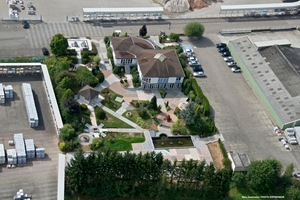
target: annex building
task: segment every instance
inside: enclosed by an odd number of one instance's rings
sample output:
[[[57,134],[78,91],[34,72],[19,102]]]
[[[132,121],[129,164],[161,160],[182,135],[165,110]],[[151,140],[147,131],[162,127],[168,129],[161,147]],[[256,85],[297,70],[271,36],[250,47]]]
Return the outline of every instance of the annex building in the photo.
[[[279,42],[277,40],[272,46],[272,41],[265,41],[269,45],[259,44],[254,44],[247,35],[246,36],[230,41],[228,45],[234,59],[242,69],[244,77],[246,78],[254,91],[266,108],[268,113],[274,124],[278,125],[279,127],[283,129],[296,126],[300,126],[300,86],[299,88],[300,80],[300,49],[291,47],[286,41],[283,45],[275,45]]]

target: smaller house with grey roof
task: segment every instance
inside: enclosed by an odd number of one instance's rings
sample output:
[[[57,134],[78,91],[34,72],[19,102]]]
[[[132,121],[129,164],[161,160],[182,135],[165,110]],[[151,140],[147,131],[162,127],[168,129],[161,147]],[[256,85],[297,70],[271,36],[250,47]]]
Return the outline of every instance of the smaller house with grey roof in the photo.
[[[110,37],[110,44],[112,51],[114,62],[116,66],[125,66],[125,73],[130,73],[130,66],[137,66],[139,74],[141,81],[141,86],[143,89],[172,88],[181,88],[185,74],[182,67],[175,50],[155,49],[153,45],[145,39],[134,37]]]
[[[88,85],[84,86],[81,90],[79,90],[78,94],[78,98],[82,100],[87,101],[89,103],[91,103],[91,101],[97,98],[98,98],[99,92],[100,91],[95,90],[95,89]]]

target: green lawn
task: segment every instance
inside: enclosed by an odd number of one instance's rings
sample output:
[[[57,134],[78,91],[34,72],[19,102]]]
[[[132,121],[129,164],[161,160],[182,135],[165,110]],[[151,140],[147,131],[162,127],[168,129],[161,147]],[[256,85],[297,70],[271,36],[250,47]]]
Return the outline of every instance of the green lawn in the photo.
[[[253,190],[246,188],[238,189],[235,187],[231,189],[229,195],[230,199],[235,200],[240,200],[245,199],[250,196],[254,198],[248,198],[249,199],[253,199],[262,200],[267,198],[265,197],[272,196],[285,196],[285,193],[281,191],[276,190],[266,194],[261,194],[253,191]],[[275,199],[273,198],[268,198],[271,199]],[[286,199],[284,198],[279,198],[282,199]]]
[[[106,120],[103,120],[97,119],[97,122],[100,123],[104,124],[104,128],[133,128],[133,127],[124,122],[119,119],[108,113],[106,113],[106,118],[107,116]]]
[[[144,134],[142,133],[135,133],[131,134],[127,133],[108,133],[104,141],[104,146],[108,147],[109,149],[119,151],[123,151],[132,150],[132,148],[131,144],[134,143],[141,143],[145,141]]]
[[[118,97],[123,98],[123,96],[116,93],[109,89],[107,90],[109,91],[108,93],[106,89],[103,90],[99,93],[105,98],[101,103],[105,106],[109,108],[114,111],[117,111],[121,106],[123,104],[114,100]]]

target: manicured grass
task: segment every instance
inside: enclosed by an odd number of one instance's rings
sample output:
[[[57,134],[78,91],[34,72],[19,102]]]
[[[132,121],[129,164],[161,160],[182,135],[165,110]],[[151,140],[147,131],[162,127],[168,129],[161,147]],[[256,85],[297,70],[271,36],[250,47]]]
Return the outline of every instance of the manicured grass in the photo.
[[[101,103],[105,106],[111,109],[112,110],[117,111],[121,106],[123,104],[114,100],[118,97],[123,98],[123,96],[118,94],[117,94],[111,90],[109,88],[109,93],[105,92],[105,89],[101,91],[100,94],[105,98]]]
[[[133,128],[133,127],[124,122],[119,119],[108,113],[106,113],[106,119],[104,120],[97,119],[97,122],[104,124],[104,127],[107,128]]]
[[[247,199],[247,197],[254,197],[250,199],[256,199],[260,200],[267,199],[263,197],[270,196],[285,196],[285,193],[283,191],[275,190],[271,192],[265,194],[261,194],[256,192],[252,190],[247,188],[243,188],[239,189],[235,187],[234,187],[230,190],[229,195],[230,199],[237,200]]]
[[[108,133],[104,141],[104,146],[108,147],[109,149],[119,151],[123,151],[132,150],[132,148],[131,144],[134,143],[141,143],[145,141],[145,138],[143,133],[135,133],[131,134],[127,133]]]

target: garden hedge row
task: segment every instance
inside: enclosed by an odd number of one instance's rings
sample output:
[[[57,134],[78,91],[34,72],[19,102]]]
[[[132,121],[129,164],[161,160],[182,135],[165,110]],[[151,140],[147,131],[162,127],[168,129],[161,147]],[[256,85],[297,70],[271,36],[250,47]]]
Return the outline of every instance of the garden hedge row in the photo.
[[[197,96],[202,100],[203,108],[203,115],[209,117],[210,115],[210,105],[208,100],[205,95],[204,95],[195,78],[190,79],[192,80],[192,87],[196,95]]]

